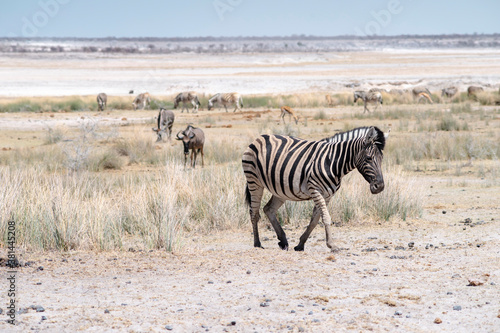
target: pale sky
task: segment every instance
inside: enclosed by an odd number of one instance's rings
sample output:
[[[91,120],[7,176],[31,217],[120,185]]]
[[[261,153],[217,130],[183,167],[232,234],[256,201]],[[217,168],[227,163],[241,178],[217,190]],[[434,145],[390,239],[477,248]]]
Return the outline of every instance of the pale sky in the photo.
[[[459,0],[453,1],[419,0],[361,0],[357,1],[311,0],[289,0],[285,1],[259,0],[145,0],[137,1],[115,0],[0,0],[2,5],[0,13],[0,37],[211,37],[312,35],[319,36],[355,35],[447,34],[500,33],[500,0]]]

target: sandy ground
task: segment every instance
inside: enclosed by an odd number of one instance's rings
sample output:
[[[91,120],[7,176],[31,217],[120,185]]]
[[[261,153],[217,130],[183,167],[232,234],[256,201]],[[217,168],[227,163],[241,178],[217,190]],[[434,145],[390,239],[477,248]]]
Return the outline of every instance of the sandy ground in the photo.
[[[229,231],[185,238],[182,252],[170,254],[163,251],[104,253],[24,253],[21,261],[31,261],[31,266],[18,269],[19,306],[28,312],[18,315],[17,331],[59,331],[160,332],[170,329],[175,332],[270,332],[274,331],[293,332],[395,331],[406,332],[498,332],[500,327],[500,260],[499,211],[495,205],[499,199],[498,190],[467,189],[470,197],[484,196],[491,199],[479,206],[458,209],[448,200],[438,200],[438,208],[428,208],[422,219],[409,222],[335,228],[335,239],[342,252],[331,254],[325,244],[322,228],[315,230],[304,252],[284,251],[279,249],[273,232],[261,226],[264,250],[252,248],[251,230]],[[427,197],[446,198],[450,189],[435,186],[428,189]],[[302,229],[286,230],[292,245],[297,243]],[[0,330],[10,332],[13,328],[2,319]],[[436,199],[429,199],[426,206],[436,207]],[[44,307],[44,312],[36,312],[31,305]],[[463,216],[469,216],[473,222],[465,225]],[[471,280],[484,284],[477,286],[468,286]],[[2,278],[2,290],[6,289]]]
[[[424,84],[434,91],[453,84],[463,91],[470,85],[481,85],[488,89],[497,90],[500,79],[500,51],[495,49],[435,50],[428,49],[416,50],[393,50],[357,52],[261,54],[257,53],[215,55],[205,54],[122,55],[72,53],[68,54],[0,54],[0,97],[38,96],[95,95],[103,91],[110,95],[126,95],[132,89],[137,93],[147,91],[154,96],[168,95],[187,90],[194,90],[201,94],[210,94],[229,91],[237,91],[243,94],[267,94],[276,93],[352,91],[351,84],[360,84],[357,88],[368,89],[372,87],[405,89]]]

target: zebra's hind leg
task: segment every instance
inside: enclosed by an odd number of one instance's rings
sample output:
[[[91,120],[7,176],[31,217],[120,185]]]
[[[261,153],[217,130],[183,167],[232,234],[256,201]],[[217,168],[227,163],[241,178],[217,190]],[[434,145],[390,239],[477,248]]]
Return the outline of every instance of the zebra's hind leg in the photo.
[[[288,242],[285,233],[277,220],[276,215],[277,210],[284,204],[285,200],[279,198],[273,195],[269,202],[265,206],[263,210],[269,219],[275,231],[280,242],[278,244],[281,249],[286,250],[288,249]]]
[[[300,238],[300,240],[299,244],[295,247],[294,248],[295,251],[304,251],[304,245],[307,240],[319,221],[320,216],[320,212],[318,208],[315,206],[313,210],[313,213],[309,224],[306,230],[302,235]]]
[[[259,212],[262,198],[264,189],[265,188],[261,187],[253,188],[251,191],[247,182],[246,193],[246,199],[250,209],[249,209],[252,226],[253,230],[254,238],[254,247],[263,248],[260,241],[258,229],[258,223],[260,219],[260,215]]]

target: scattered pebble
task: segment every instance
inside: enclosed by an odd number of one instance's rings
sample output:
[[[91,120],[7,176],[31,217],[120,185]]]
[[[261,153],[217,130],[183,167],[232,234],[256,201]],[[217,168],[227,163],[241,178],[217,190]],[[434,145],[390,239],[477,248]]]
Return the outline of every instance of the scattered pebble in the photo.
[[[402,314],[402,312],[400,311],[396,311],[394,314],[394,315],[399,316],[403,315]]]
[[[41,320],[43,321],[48,319],[47,318],[46,316],[41,316]]]
[[[38,305],[35,307],[36,312],[44,312],[45,310],[42,306]]]
[[[109,314],[110,312],[107,308],[106,310],[105,308],[104,313]]]
[[[309,315],[313,315],[314,313],[315,312],[311,311],[307,314]]]
[[[442,212],[442,214],[446,214],[447,213],[444,209]]]
[[[260,307],[268,307],[269,305],[269,303],[263,302],[261,304],[260,302]]]
[[[295,310],[291,310],[290,313],[296,313],[296,311]]]
[[[247,270],[246,274],[251,274],[251,271],[249,270]]]
[[[439,318],[436,318],[434,321],[435,324],[441,324],[442,322],[443,321]]]
[[[166,324],[165,329],[171,331],[169,330],[173,330],[173,326],[171,325],[167,325]]]
[[[408,247],[411,248],[413,248],[415,244],[414,242],[410,242],[409,244],[408,242]]]
[[[463,308],[459,305],[455,305],[454,307],[453,305],[453,310],[457,311],[461,311],[462,309]]]
[[[319,323],[320,321],[320,320],[316,318],[312,320],[312,322]]]

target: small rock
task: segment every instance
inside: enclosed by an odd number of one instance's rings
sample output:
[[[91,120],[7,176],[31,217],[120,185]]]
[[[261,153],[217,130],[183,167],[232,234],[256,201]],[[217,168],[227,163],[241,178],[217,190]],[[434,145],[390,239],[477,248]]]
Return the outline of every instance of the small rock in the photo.
[[[110,312],[107,308],[106,310],[105,308],[104,313],[109,314]]]
[[[260,302],[260,307],[268,307],[269,305],[269,303],[263,302],[261,304]]]
[[[48,319],[47,318],[46,316],[41,316],[41,320],[43,321]]]
[[[319,323],[320,321],[320,320],[316,318],[312,320],[312,322]]]
[[[354,262],[349,263],[352,265],[356,265],[356,263]]]
[[[454,307],[453,305],[453,310],[457,311],[461,311],[462,309],[463,308],[459,305],[455,305]]]
[[[295,310],[291,310],[290,313],[296,313],[296,311]]]
[[[441,324],[442,322],[443,321],[439,318],[436,318],[434,321],[435,324]]]
[[[247,270],[246,274],[251,274],[251,271],[249,270]]]
[[[44,270],[43,266],[39,266],[37,269],[37,271],[43,271]]]
[[[173,330],[173,326],[171,325],[167,325],[166,324],[165,329],[171,331],[169,330]]]
[[[236,325],[236,321],[231,321],[230,324],[231,326],[235,326]]]
[[[394,315],[399,316],[403,315],[402,314],[402,312],[400,311],[396,311],[394,314]]]
[[[446,214],[447,213],[444,209],[442,212],[442,214]]]
[[[404,246],[397,246],[396,245],[395,250],[405,250]]]
[[[408,242],[408,247],[411,248],[413,248],[415,244],[414,242],[410,242],[409,244]]]
[[[38,305],[35,307],[36,312],[44,312],[45,310],[42,306]]]
[[[228,284],[233,283],[231,282],[233,281],[229,280],[225,282]]]
[[[315,312],[311,311],[307,314],[309,315],[313,315],[314,313]]]
[[[208,281],[208,284],[214,284],[214,282],[212,281]]]

